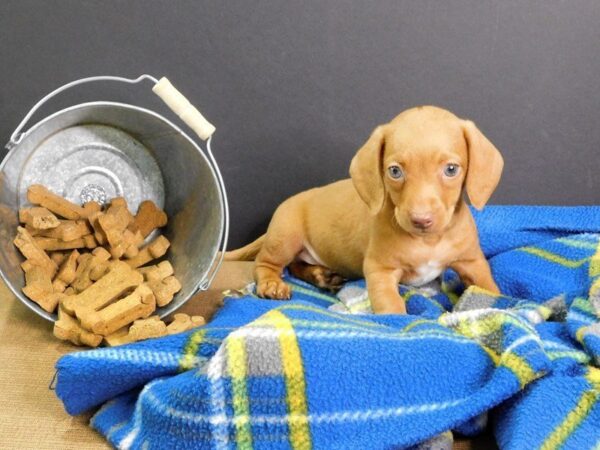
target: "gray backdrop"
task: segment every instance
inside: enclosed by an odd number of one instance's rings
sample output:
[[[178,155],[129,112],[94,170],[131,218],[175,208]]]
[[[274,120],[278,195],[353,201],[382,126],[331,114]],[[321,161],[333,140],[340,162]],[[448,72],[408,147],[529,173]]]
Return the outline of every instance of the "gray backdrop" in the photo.
[[[232,228],[231,246],[241,245],[264,231],[276,204],[295,192],[345,177],[350,158],[376,125],[392,118],[401,110],[419,104],[438,104],[474,120],[503,153],[507,166],[493,203],[589,204],[598,202],[600,122],[600,4],[597,0],[573,1],[468,1],[352,1],[334,0],[302,1],[166,1],[2,0],[0,4],[0,137],[5,143],[14,128],[33,103],[53,88],[77,78],[101,74],[133,76],[143,73],[168,76],[218,127],[213,143],[229,190]],[[104,84],[78,89],[56,101],[37,117],[70,104],[97,99],[124,101],[166,111],[145,87],[127,87]]]

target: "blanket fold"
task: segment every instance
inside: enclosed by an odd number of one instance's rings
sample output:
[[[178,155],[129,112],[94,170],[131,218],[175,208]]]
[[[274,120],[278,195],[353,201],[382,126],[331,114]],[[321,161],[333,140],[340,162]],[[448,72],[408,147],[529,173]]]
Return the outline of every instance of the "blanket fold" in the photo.
[[[600,208],[490,207],[475,217],[488,255],[503,296],[495,296],[474,286],[465,290],[454,273],[448,271],[440,282],[421,289],[400,286],[409,314],[405,316],[372,316],[363,280],[348,282],[335,297],[286,275],[294,295],[289,303],[257,299],[250,291],[239,299],[230,298],[210,324],[184,333],[123,346],[72,353],[59,359],[56,392],[71,415],[100,407],[90,423],[117,448],[201,448],[330,449],[451,448],[451,429],[472,436],[490,425],[501,448],[593,448],[600,444],[600,300],[600,257],[597,252],[600,231]]]

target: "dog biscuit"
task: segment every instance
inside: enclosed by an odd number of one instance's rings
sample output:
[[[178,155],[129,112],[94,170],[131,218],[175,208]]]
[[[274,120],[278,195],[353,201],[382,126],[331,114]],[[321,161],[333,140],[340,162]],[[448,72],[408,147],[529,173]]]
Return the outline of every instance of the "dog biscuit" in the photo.
[[[104,213],[100,211],[94,211],[89,214],[87,218],[89,223],[92,227],[94,232],[93,235],[97,242],[101,245],[105,245],[107,242],[106,236],[103,231],[98,222],[98,219],[104,215]]]
[[[60,216],[65,218],[74,220],[79,219],[85,216],[85,211],[82,207],[77,205],[50,191],[42,185],[32,185],[28,189],[27,196],[28,201],[33,204],[39,205]]]
[[[175,294],[180,291],[182,287],[179,281],[173,276],[170,276],[162,280],[149,281],[148,285],[154,293],[158,307],[162,307],[166,305],[171,302]]]
[[[164,336],[167,334],[167,328],[164,322],[160,320],[158,316],[153,316],[146,319],[136,320],[130,328],[129,331],[129,336],[132,341],[137,341],[152,338]]]
[[[76,319],[69,315],[59,306],[58,315],[58,319],[54,324],[53,335],[59,339],[69,341],[76,345],[87,345],[91,347],[96,347],[102,342],[102,336],[90,332],[82,328]]]
[[[139,230],[144,238],[148,236],[154,229],[164,227],[167,223],[167,216],[163,210],[157,207],[155,203],[149,199],[141,203],[139,207],[133,223],[136,229]]]
[[[56,251],[76,249],[87,248],[86,242],[84,238],[80,238],[69,241],[63,241],[59,239],[53,238],[39,237],[34,238],[34,239],[38,246],[42,249],[46,251]]]
[[[66,313],[73,313],[79,317],[79,313],[87,309],[98,310],[103,308],[121,295],[129,290],[138,286],[143,282],[143,276],[138,272],[134,270],[125,263],[120,261],[116,261],[108,272],[104,276],[76,295],[65,298],[63,303]]]
[[[56,280],[60,280],[66,285],[70,285],[75,280],[77,267],[77,262],[80,254],[77,250],[73,250],[65,259],[62,263],[56,275]]]
[[[83,210],[83,217],[89,219],[90,215],[101,211],[102,207],[100,204],[94,201],[90,201],[85,203],[82,208]]]
[[[67,284],[63,282],[63,281],[59,279],[52,280],[52,284],[53,292],[58,293],[64,293],[67,287]]]
[[[146,318],[154,312],[156,305],[154,295],[146,285],[142,284],[135,289],[131,294],[113,303],[98,311],[89,310],[81,313],[81,325],[85,328],[101,335],[106,336],[114,332],[138,319]]]
[[[14,240],[15,245],[25,257],[28,263],[42,267],[49,273],[51,278],[57,270],[57,265],[50,258],[47,254],[36,242],[26,229],[22,227],[17,227],[17,235]]]
[[[29,298],[41,306],[45,310],[51,313],[56,307],[58,301],[56,297],[50,298],[50,295],[54,292],[52,282],[48,272],[43,267],[33,265],[25,274],[26,284],[22,289],[23,293]]]
[[[128,225],[132,224],[134,220],[134,216],[131,214],[129,209],[128,204],[124,197],[116,197],[112,199],[111,200],[110,205],[108,209],[109,212],[112,208],[124,208],[127,213],[128,221]]]
[[[205,325],[205,319],[201,316],[194,316],[190,317],[189,315],[182,313],[178,313],[174,315],[173,321],[167,326],[167,334],[174,334],[183,332],[195,327]]]
[[[44,230],[56,228],[60,225],[59,219],[51,212],[47,208],[41,207],[34,207],[30,208],[24,208],[19,211],[19,221],[36,230]]]
[[[54,251],[56,252],[52,252],[48,255],[53,262],[59,267],[60,267],[65,260],[67,256],[66,253],[58,251]]]
[[[92,231],[86,220],[79,220],[75,221],[71,220],[60,220],[58,226],[52,229],[44,230],[28,229],[33,236],[58,239],[64,241],[71,241],[92,233]]]
[[[169,261],[162,261],[156,265],[144,267],[137,269],[143,274],[146,281],[161,281],[169,276],[173,275],[174,271],[172,266]]]
[[[158,316],[152,316],[146,319],[141,319],[134,321],[134,324],[129,327],[124,327],[109,335],[104,338],[106,343],[110,346],[116,346],[134,342],[145,339],[163,336],[167,334],[166,324],[160,320]]]
[[[66,288],[64,292],[63,292],[65,296],[71,296],[76,294],[74,288],[69,286],[69,287]]]
[[[135,268],[142,266],[155,259],[162,257],[167,251],[170,245],[170,243],[166,237],[160,235],[153,241],[145,247],[139,251],[138,255],[133,258],[126,260],[126,263]]]
[[[70,283],[77,293],[81,292],[88,288],[93,282],[99,280],[104,274],[108,268],[106,264],[110,257],[110,253],[100,246],[91,253],[86,253],[79,256],[77,269],[74,280]]]

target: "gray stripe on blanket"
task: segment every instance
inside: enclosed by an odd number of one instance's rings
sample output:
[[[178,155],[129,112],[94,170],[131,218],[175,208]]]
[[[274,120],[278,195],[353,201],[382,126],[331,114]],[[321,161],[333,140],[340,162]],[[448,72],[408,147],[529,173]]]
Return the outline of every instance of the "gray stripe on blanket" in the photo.
[[[276,335],[271,336],[246,336],[245,339],[247,354],[252,356],[247,360],[248,368],[248,375],[253,376],[262,376],[281,375],[283,372],[282,363],[282,359],[279,341]]]

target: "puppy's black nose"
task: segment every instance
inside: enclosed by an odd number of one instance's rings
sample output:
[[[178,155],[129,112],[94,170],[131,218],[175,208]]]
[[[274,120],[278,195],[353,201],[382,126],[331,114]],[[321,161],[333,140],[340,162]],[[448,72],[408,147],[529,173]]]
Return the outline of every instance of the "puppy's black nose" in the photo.
[[[431,227],[433,223],[433,219],[431,214],[427,213],[428,214],[411,214],[410,218],[412,225],[416,228],[420,229],[425,230]]]

